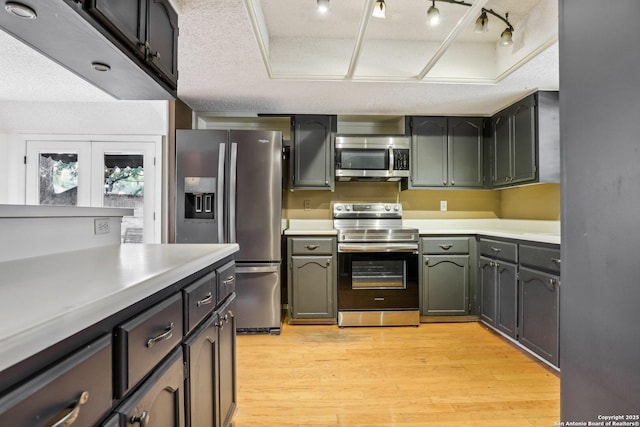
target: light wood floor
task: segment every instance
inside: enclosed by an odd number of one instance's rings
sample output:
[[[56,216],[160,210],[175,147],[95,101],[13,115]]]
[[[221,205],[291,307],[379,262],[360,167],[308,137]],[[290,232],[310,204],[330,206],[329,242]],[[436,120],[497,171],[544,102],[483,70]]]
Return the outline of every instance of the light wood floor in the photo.
[[[553,426],[559,419],[559,376],[478,323],[442,323],[400,328],[350,328],[340,329],[336,326],[284,325],[280,336],[252,335],[238,335],[238,407],[234,419],[234,427],[345,426],[396,426],[400,427],[453,426]]]

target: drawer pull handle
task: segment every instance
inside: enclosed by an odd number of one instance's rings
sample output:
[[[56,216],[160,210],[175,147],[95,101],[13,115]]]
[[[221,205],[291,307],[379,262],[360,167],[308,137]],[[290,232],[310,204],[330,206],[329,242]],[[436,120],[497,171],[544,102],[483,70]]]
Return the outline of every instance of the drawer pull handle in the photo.
[[[501,252],[501,248],[493,247],[493,246],[489,248],[494,252],[498,253]]]
[[[210,291],[205,298],[201,300],[197,301],[197,307],[201,307],[199,306],[210,304],[212,301],[212,294]]]
[[[137,423],[142,427],[147,427],[149,424],[150,419],[150,415],[148,411],[143,411],[141,415],[139,416],[131,416],[130,421],[131,424]]]
[[[229,276],[225,281],[224,279],[223,284],[224,286],[228,286],[233,283],[234,283],[235,279],[235,277],[234,276]]]
[[[452,248],[454,246],[450,244],[440,244],[439,247],[444,250],[448,250]]]
[[[64,414],[59,420],[55,421],[48,425],[50,427],[64,427],[72,425],[76,421],[80,411],[80,406],[86,403],[89,399],[89,391],[83,391],[77,401],[73,402],[72,406],[64,410]]]
[[[551,261],[556,264],[559,265],[561,265],[561,259],[557,258],[551,258]]]
[[[306,248],[309,250],[314,250],[318,248],[320,246],[318,245],[305,245],[305,249]]]
[[[151,338],[148,339],[146,344],[148,348],[152,347],[158,342],[171,339],[173,335],[174,326],[174,322],[171,322],[168,328],[167,328],[159,335],[155,337]]]

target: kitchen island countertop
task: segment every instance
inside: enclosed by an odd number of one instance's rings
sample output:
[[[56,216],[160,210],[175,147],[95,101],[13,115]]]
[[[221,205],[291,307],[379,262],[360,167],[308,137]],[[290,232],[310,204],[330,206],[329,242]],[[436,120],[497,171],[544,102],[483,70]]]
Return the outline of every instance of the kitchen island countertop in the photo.
[[[5,369],[90,326],[200,270],[237,252],[239,248],[237,244],[126,244],[99,247],[4,262],[0,264],[0,371]]]

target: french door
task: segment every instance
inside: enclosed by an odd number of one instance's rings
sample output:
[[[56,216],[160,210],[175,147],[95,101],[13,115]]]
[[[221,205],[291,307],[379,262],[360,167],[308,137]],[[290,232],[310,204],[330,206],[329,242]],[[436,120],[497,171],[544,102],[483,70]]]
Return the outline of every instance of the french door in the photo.
[[[160,212],[159,178],[160,168],[155,167],[161,152],[161,139],[150,141],[129,140],[109,141],[81,141],[53,140],[39,141],[27,140],[26,145],[27,160],[26,169],[26,204],[132,208],[134,214],[123,218],[122,227],[122,243],[156,243],[160,241],[160,217],[156,222],[156,212]]]

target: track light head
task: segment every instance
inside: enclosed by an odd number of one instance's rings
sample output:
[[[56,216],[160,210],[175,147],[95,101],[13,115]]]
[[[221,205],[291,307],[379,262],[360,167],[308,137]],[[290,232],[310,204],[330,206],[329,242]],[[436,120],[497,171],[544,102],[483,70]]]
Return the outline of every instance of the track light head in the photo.
[[[377,18],[384,19],[386,18],[386,5],[384,0],[377,0],[375,4],[375,6],[372,13],[372,16]]]
[[[475,23],[475,25],[474,32],[479,33],[483,33],[488,32],[489,28],[488,27],[488,19],[487,14],[485,10],[483,10],[481,14],[477,19]]]
[[[323,14],[324,14],[328,13],[329,9],[329,0],[317,0],[317,9],[318,13]]]
[[[430,26],[437,26],[440,22],[440,13],[439,9],[435,6],[435,0],[432,0],[432,4],[429,8],[427,12],[427,21]]]
[[[499,43],[502,46],[508,46],[513,44],[512,33],[512,27],[507,27],[501,34],[500,38]]]

